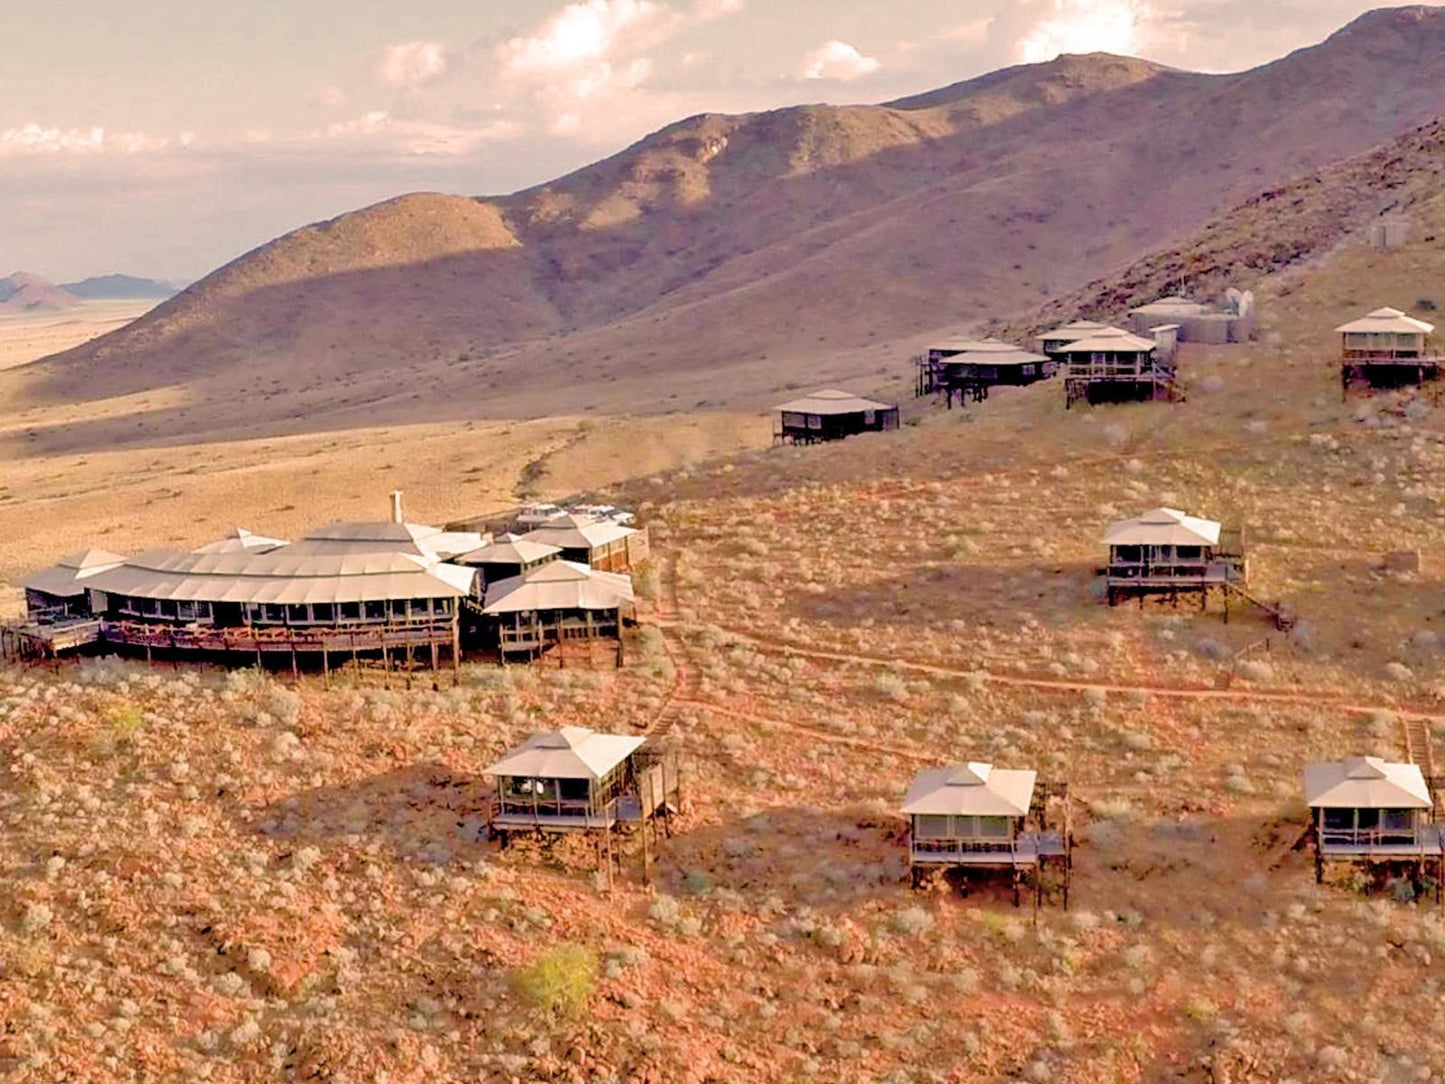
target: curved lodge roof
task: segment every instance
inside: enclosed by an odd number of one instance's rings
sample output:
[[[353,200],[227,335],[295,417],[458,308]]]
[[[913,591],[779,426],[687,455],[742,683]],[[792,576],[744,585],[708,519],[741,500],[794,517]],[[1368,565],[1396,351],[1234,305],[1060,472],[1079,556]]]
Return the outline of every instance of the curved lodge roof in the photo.
[[[860,397],[848,392],[835,389],[824,389],[774,407],[775,411],[821,415],[835,415],[896,409],[895,405],[882,403]]]
[[[628,575],[598,571],[576,562],[554,560],[525,571],[520,575],[500,580],[486,587],[483,610],[487,614],[566,610],[616,610],[634,602],[634,590]]]
[[[562,549],[555,545],[518,538],[513,540],[487,545],[458,557],[457,562],[468,565],[501,564],[528,565],[560,553]]]
[[[987,763],[971,762],[967,764],[922,770],[914,777],[901,811],[906,815],[968,815],[1022,817],[1028,815],[1037,774],[1034,770],[996,769]]]
[[[563,549],[591,549],[603,546],[637,533],[635,528],[625,526],[612,519],[602,519],[573,515],[564,515],[544,522],[523,535],[517,544],[538,545]]]
[[[22,581],[22,588],[56,597],[68,597],[82,595],[92,584],[88,581],[96,575],[122,564],[127,558],[104,550],[92,549],[63,556],[56,566],[36,572]]]
[[[360,602],[415,598],[462,597],[470,594],[475,571],[406,553],[315,554],[295,551],[297,547],[285,547],[269,552],[193,553],[164,550],[150,550],[91,576],[85,586],[114,594],[163,600],[290,604]]]
[[[1339,326],[1334,330],[1338,333],[1431,334],[1435,329],[1433,324],[1408,316],[1399,309],[1384,307],[1376,310],[1361,318]]]
[[[1189,515],[1179,510],[1161,507],[1147,512],[1136,518],[1117,521],[1111,524],[1104,534],[1103,542],[1108,545],[1211,546],[1218,544],[1221,528],[1219,523]]]

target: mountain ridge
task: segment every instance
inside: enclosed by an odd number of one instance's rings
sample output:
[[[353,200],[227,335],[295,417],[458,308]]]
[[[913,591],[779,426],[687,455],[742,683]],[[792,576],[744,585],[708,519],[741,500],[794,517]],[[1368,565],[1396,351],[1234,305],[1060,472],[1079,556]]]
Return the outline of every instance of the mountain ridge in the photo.
[[[726,401],[794,382],[870,369],[921,331],[1024,314],[1201,228],[1213,215],[1272,186],[1368,150],[1445,111],[1445,9],[1416,7],[1369,13],[1321,43],[1250,71],[1224,76],[1184,72],[1126,58],[1092,55],[1012,68],[881,106],[801,106],[737,116],[703,114],[668,125],[618,153],[549,183],[497,198],[414,193],[305,227],[237,258],[125,329],[32,366],[23,376],[33,399],[119,395],[177,383],[189,385],[198,404],[187,425],[214,425],[224,411],[207,407],[279,385],[298,394],[287,415],[393,409],[403,380],[413,401],[440,412],[522,417],[579,409],[665,410],[677,403]],[[565,370],[567,380],[538,386],[548,369]]]

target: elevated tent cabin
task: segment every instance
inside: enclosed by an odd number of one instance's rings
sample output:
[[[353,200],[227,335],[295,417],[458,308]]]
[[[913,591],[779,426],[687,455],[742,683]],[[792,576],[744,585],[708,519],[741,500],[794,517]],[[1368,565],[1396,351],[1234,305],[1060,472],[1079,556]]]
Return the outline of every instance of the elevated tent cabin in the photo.
[[[898,406],[870,400],[837,389],[824,389],[773,408],[780,413],[779,427],[774,434],[775,443],[811,443],[840,439],[861,433],[899,429],[900,419]]]
[[[457,563],[477,569],[481,585],[518,576],[537,566],[559,558],[563,552],[558,546],[517,538],[502,541],[482,547],[457,559]]]
[[[1380,308],[1361,318],[1339,326],[1335,330],[1341,337],[1341,373],[1342,389],[1345,394],[1356,388],[1395,388],[1420,385],[1439,378],[1442,358],[1433,345],[1434,325],[1407,315],[1398,309]]]
[[[1225,532],[1219,523],[1196,517],[1179,510],[1160,507],[1135,518],[1116,521],[1109,526],[1101,540],[1108,548],[1108,564],[1104,574],[1110,606],[1127,597],[1161,593],[1175,595],[1199,592],[1203,606],[1210,588],[1224,589],[1231,584],[1243,585],[1248,578],[1241,531]]]
[[[624,572],[649,557],[646,531],[620,524],[614,520],[569,513],[550,520],[523,535],[520,542],[533,546],[545,546],[559,551],[560,559],[581,564],[606,572]]]
[[[630,576],[598,571],[580,563],[556,560],[539,565],[515,577],[487,584],[481,611],[485,641],[494,644],[503,662],[511,654],[524,654],[533,657],[555,644],[574,639],[616,638],[620,646],[623,624],[633,616],[634,594]]]
[[[1170,400],[1177,398],[1174,361],[1159,356],[1158,343],[1117,328],[1108,328],[1060,346],[1054,352],[1064,365],[1066,406],[1082,401],[1092,404]]]
[[[1304,768],[1304,787],[1316,849],[1316,880],[1323,880],[1324,862],[1335,860],[1363,863],[1404,861],[1417,863],[1422,871],[1427,859],[1434,858],[1439,872],[1445,871],[1445,856],[1440,825],[1433,823],[1434,797],[1421,769],[1413,763],[1392,763],[1373,756],[1355,756],[1340,762],[1311,763]]]
[[[987,398],[989,388],[997,386],[1023,386],[1054,376],[1057,368],[1055,361],[1046,355],[1036,354],[997,339],[975,341],[953,340],[930,348],[920,362],[917,395],[943,394],[950,409],[956,394],[961,402],[967,400],[980,401]]]
[[[623,825],[638,824],[670,811],[667,806],[677,797],[678,784],[676,759],[642,737],[606,734],[575,726],[533,735],[483,772],[496,786],[488,817],[489,833],[506,841],[508,834],[518,831],[560,832],[600,830],[609,831]]]
[[[1066,787],[1053,787],[1036,795],[1037,775],[1036,771],[999,769],[987,763],[969,763],[921,770],[912,780],[901,811],[909,820],[909,861],[915,887],[930,869],[966,867],[1008,869],[1013,877],[1016,904],[1023,873],[1032,870],[1040,892],[1042,884],[1038,868],[1045,860],[1058,859],[1067,866],[1072,853]],[[1063,800],[1062,818],[1049,816],[1047,799],[1052,795]]]

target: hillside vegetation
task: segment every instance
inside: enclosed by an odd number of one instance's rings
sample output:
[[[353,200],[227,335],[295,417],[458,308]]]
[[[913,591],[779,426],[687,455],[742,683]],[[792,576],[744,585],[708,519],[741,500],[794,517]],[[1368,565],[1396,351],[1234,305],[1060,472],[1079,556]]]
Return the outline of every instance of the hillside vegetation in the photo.
[[[1017,68],[882,106],[806,106],[736,117],[705,115],[674,124],[609,159],[552,183],[504,198],[412,195],[297,231],[226,266],[128,329],[42,363],[7,382],[6,394],[35,407],[183,387],[188,406],[141,418],[127,433],[106,426],[56,435],[71,446],[237,432],[239,401],[247,428],[337,427],[421,417],[525,417],[564,411],[655,411],[757,401],[787,384],[864,378],[935,330],[1027,312],[1153,250],[1181,241],[1230,205],[1389,139],[1445,110],[1445,10],[1413,7],[1367,15],[1320,45],[1237,76],[1198,75],[1096,54]]]

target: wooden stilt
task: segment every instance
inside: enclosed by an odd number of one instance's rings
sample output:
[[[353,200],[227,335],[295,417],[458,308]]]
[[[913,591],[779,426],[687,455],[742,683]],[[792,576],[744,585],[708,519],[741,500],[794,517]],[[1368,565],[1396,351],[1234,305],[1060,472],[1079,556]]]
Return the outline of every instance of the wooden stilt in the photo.
[[[323,685],[326,689],[330,687],[330,672],[328,651],[323,641],[321,652],[323,665]]]

